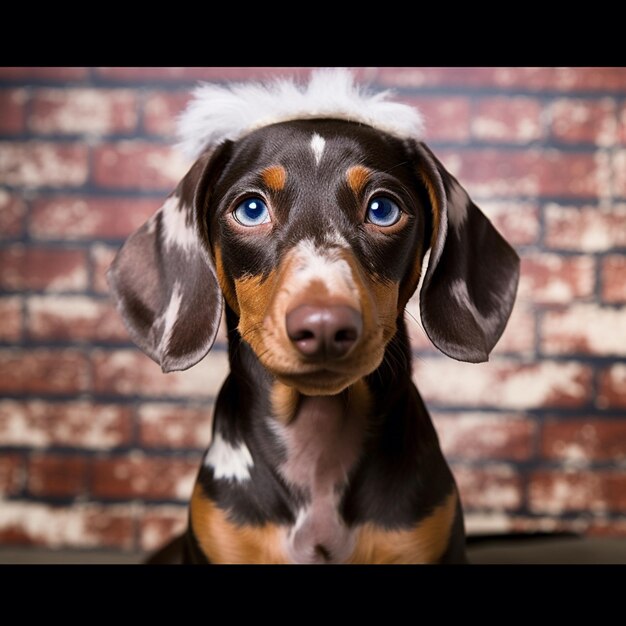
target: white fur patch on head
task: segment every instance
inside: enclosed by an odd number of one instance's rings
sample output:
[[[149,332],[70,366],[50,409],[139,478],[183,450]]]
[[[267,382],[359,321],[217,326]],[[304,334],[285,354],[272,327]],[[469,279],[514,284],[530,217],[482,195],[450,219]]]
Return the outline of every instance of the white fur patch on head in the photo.
[[[317,166],[320,163],[325,146],[325,140],[318,133],[314,133],[310,145],[312,150],[315,158],[316,164]]]
[[[371,93],[355,83],[354,75],[348,70],[343,68],[314,70],[307,84],[298,84],[292,79],[279,79],[266,83],[235,83],[228,85],[202,84],[194,90],[193,98],[179,119],[178,130],[181,147],[188,156],[195,159],[206,149],[228,139],[235,140],[258,128],[275,123],[299,119],[331,118],[348,120],[366,124],[400,138],[422,139],[423,121],[421,114],[412,106],[390,100],[391,93],[387,90]]]

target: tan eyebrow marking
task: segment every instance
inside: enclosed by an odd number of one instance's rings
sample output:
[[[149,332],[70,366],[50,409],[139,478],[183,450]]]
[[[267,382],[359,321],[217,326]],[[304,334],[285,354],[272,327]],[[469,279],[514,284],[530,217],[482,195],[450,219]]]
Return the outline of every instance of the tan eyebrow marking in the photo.
[[[367,182],[372,172],[370,169],[362,165],[357,165],[349,168],[346,173],[346,177],[348,184],[353,192],[358,196]]]
[[[281,191],[285,186],[287,175],[285,168],[281,165],[274,165],[266,168],[261,172],[261,176],[266,185],[273,191]]]

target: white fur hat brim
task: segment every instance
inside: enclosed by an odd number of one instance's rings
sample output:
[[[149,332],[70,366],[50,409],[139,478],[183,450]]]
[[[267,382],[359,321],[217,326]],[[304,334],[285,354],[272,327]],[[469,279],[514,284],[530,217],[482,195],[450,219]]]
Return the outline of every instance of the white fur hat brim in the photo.
[[[417,109],[406,104],[390,100],[391,92],[387,90],[372,93],[356,83],[351,71],[341,68],[314,70],[307,84],[298,84],[292,79],[279,79],[265,83],[235,83],[228,85],[202,84],[194,90],[192,99],[178,121],[178,133],[182,150],[191,158],[196,158],[205,150],[226,140],[237,140],[255,129],[275,123],[299,119],[326,118],[342,119],[366,124],[400,138],[422,139],[424,127],[423,118]]]

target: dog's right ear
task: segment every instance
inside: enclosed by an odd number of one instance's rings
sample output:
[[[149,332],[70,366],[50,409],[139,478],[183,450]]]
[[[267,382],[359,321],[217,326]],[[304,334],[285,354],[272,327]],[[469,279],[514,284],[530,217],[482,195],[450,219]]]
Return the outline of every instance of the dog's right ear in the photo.
[[[129,237],[117,254],[107,274],[113,297],[132,339],[149,356],[159,364],[164,372],[187,369],[201,360],[208,352],[213,344],[220,322],[223,304],[221,291],[217,281],[215,265],[209,241],[206,210],[212,186],[224,162],[228,143],[214,151],[203,153],[158,211],[142,226]]]

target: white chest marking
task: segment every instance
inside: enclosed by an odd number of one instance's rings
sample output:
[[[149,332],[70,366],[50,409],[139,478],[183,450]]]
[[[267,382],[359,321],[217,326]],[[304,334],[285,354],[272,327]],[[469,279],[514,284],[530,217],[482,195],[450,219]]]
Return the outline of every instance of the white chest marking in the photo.
[[[230,479],[242,482],[250,479],[249,469],[253,466],[253,461],[247,446],[243,443],[234,446],[224,440],[220,433],[216,432],[205,458],[204,465],[213,469],[214,477],[220,479]]]
[[[318,133],[314,133],[312,137],[310,145],[314,155],[316,165],[319,165],[320,163],[325,146],[325,141]]]

